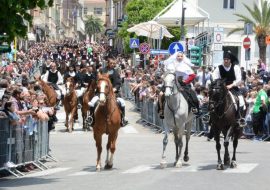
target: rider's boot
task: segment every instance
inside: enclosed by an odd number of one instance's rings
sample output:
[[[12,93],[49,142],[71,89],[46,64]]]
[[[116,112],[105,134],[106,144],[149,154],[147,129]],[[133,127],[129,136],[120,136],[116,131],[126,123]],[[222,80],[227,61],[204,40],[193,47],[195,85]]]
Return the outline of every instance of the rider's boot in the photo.
[[[64,95],[61,93],[61,97],[60,106],[63,106]]]
[[[82,97],[80,97],[79,96],[78,101],[77,109],[81,109],[82,107]]]
[[[87,121],[91,127],[93,127],[95,122],[94,117],[95,107],[90,107],[89,111],[90,113],[89,114],[89,118],[88,116]]]
[[[127,125],[128,123],[128,122],[125,118],[125,107],[120,107],[121,111],[121,127],[123,127]]]
[[[245,118],[243,117],[242,116],[241,112],[243,108],[241,107],[240,107],[237,112],[237,120],[240,127],[245,127],[247,125],[246,122]]]
[[[158,103],[159,107],[158,112],[160,119],[164,119],[164,105],[165,107],[164,103],[165,105],[165,99],[163,94],[161,95],[160,96]]]

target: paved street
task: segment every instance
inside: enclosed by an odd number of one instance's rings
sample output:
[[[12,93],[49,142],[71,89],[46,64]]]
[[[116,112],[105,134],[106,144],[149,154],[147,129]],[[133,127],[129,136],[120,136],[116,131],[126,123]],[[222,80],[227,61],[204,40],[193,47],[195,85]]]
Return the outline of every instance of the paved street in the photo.
[[[99,173],[95,171],[96,150],[92,132],[81,132],[81,122],[76,124],[76,130],[71,134],[64,132],[63,121],[63,112],[59,113],[58,117],[60,121],[57,125],[56,131],[51,133],[50,139],[52,152],[51,153],[59,162],[54,162],[49,160],[45,163],[50,169],[43,171],[36,170],[22,178],[16,178],[12,177],[0,179],[0,190],[14,190],[18,189],[23,190],[41,190],[46,189],[51,190],[58,189],[73,190],[96,189],[103,190],[107,189],[128,190],[146,190],[153,189],[157,190],[172,189],[178,189],[182,188],[186,189],[215,190],[235,189],[240,190],[251,190],[256,189],[265,190],[269,190],[269,171],[270,165],[269,161],[270,153],[269,148],[270,144],[263,142],[255,142],[247,140],[240,140],[237,157],[238,163],[238,169],[228,169],[221,171],[216,171],[216,154],[214,141],[207,142],[205,137],[192,137],[190,145],[190,162],[181,168],[175,168],[171,165],[174,161],[175,151],[172,134],[169,139],[167,160],[169,164],[167,169],[159,169],[159,163],[161,159],[162,141],[163,135],[158,133],[152,128],[143,126],[137,122],[140,118],[138,113],[133,110],[133,105],[127,101],[127,116],[130,122],[130,125],[120,130],[114,162],[114,166],[112,170],[103,170]],[[105,157],[105,147],[102,155],[102,162],[104,165]],[[105,145],[106,136],[104,134],[103,148]]]

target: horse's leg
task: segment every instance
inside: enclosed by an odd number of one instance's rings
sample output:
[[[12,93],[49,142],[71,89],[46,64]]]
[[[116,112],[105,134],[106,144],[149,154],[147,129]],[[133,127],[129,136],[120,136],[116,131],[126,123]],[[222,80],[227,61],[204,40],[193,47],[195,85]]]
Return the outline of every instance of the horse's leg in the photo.
[[[223,170],[224,168],[223,162],[222,162],[220,154],[221,147],[220,140],[220,132],[218,131],[216,131],[215,134],[216,148],[218,157],[218,161],[217,170]]]
[[[174,131],[174,135],[175,139],[174,138],[176,149],[176,155],[175,164],[174,162],[175,167],[179,168],[182,167],[182,162],[180,158],[181,158],[181,153],[183,145],[182,137],[183,133],[182,133],[181,129],[177,129],[177,131]]]
[[[231,126],[227,132],[223,132],[224,138],[224,146],[225,150],[224,157],[224,165],[229,166],[230,164],[230,159],[228,147],[229,145],[229,141],[231,128]]]
[[[101,169],[101,160],[102,144],[102,134],[96,134],[94,131],[94,138],[96,142],[97,154],[97,158],[96,171],[100,171]]]
[[[74,110],[72,109],[69,114],[68,123],[69,123],[68,128],[68,132],[71,133],[73,128],[74,120]]]
[[[168,138],[169,130],[167,126],[165,126],[167,124],[164,124],[164,132],[163,145],[162,159],[160,163],[160,167],[162,168],[166,168],[167,166],[165,151],[166,151],[166,147],[168,143]]]
[[[107,151],[107,158],[106,162],[105,169],[111,169],[113,166],[113,159],[114,153],[116,149],[116,145],[117,135],[118,137],[117,131],[116,133],[110,134],[108,138]],[[110,150],[110,155],[109,153]]]
[[[187,162],[189,161],[188,150],[188,148],[190,137],[192,125],[191,121],[190,123],[189,121],[186,125],[186,142],[184,156],[184,161]]]
[[[86,131],[85,120],[86,119],[84,109],[83,111],[83,107],[81,111],[82,112],[83,126],[83,131]]]
[[[66,119],[65,121],[66,131],[68,131],[68,127],[70,126],[68,124],[69,120],[69,116],[68,118],[69,114],[67,112],[68,111],[64,111],[66,112]]]
[[[236,168],[237,167],[236,156],[236,151],[238,144],[238,138],[240,134],[238,133],[242,132],[237,129],[234,130],[236,130],[238,131],[234,131],[233,140],[233,155],[230,167],[232,168]]]

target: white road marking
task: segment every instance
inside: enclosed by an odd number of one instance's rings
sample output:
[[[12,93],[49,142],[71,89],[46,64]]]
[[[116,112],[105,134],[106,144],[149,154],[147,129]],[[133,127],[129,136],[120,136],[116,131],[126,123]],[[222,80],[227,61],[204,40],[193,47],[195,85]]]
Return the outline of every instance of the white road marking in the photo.
[[[133,168],[127,170],[121,173],[126,174],[133,174],[145,172],[155,168],[157,165],[149,165],[151,166],[145,165],[139,165],[141,166],[137,166]]]
[[[79,171],[81,172],[77,172],[69,175],[67,176],[81,176],[90,175],[97,174],[95,172],[83,171]]]
[[[31,177],[36,177],[45,176],[61,172],[66,171],[72,168],[54,168],[52,169],[48,169],[43,171],[37,172],[30,174],[28,174],[22,177],[26,178]]]
[[[121,131],[122,131],[127,134],[137,134],[138,132],[133,126],[129,125],[126,126],[122,128],[121,127]]]
[[[244,164],[239,164],[236,166],[238,167],[233,169],[229,168],[226,170],[222,172],[224,173],[249,173],[259,165],[256,163],[246,163]]]
[[[173,170],[171,171],[173,172],[197,172],[203,168],[211,165],[211,163],[201,163],[197,164],[192,164],[189,166],[185,166],[184,164],[181,168],[177,168]]]

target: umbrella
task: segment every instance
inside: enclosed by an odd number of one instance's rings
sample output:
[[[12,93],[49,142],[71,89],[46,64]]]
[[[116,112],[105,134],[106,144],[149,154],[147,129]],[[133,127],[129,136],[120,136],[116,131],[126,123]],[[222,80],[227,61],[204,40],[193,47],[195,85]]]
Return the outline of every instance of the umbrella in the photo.
[[[155,21],[147,21],[149,22],[144,22],[136,25],[132,27],[127,30],[129,32],[134,32],[139,36],[145,36],[154,39],[163,39],[164,36],[170,38],[171,38],[174,36],[170,34],[166,27],[166,26],[160,24]]]

